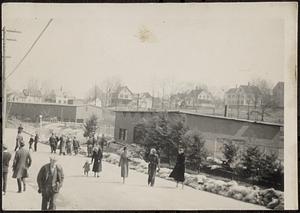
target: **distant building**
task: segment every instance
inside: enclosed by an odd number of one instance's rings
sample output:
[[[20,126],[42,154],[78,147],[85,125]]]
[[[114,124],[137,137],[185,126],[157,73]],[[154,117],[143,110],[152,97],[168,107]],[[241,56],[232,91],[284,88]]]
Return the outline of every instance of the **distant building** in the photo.
[[[62,90],[62,88],[59,88],[61,89],[56,91],[52,90],[45,98],[45,102],[51,103],[62,104],[72,104],[72,101],[74,98],[69,96],[67,93]],[[70,99],[71,101],[69,101]]]
[[[101,99],[97,97],[97,98],[88,102],[87,104],[97,106],[98,107],[102,107],[102,103]]]
[[[115,107],[122,106],[127,106],[133,99],[133,94],[129,89],[127,86],[119,86],[116,90],[111,92],[109,95],[109,106]]]
[[[284,82],[278,82],[273,89],[273,98],[277,106],[283,108],[284,106]]]
[[[189,92],[185,101],[185,105],[189,107],[207,106],[213,106],[213,99],[214,101],[212,94],[208,91],[197,87],[197,88]]]
[[[249,84],[247,85],[240,85],[240,87],[238,88],[232,88],[228,90],[225,94],[225,104],[229,105],[252,106],[260,106],[261,100],[261,93],[258,87]]]
[[[209,152],[212,153],[216,152],[216,154],[223,155],[221,150],[223,142],[232,141],[239,145],[243,149],[249,146],[258,146],[263,151],[267,153],[277,153],[282,161],[283,159],[283,149],[284,145],[283,140],[283,125],[279,124],[260,122],[216,116],[206,115],[194,113],[179,111],[116,111],[115,122],[114,136],[116,140],[122,143],[139,143],[135,136],[136,126],[141,121],[153,118],[155,116],[166,115],[168,120],[173,121],[183,117],[187,126],[193,130],[197,130],[202,133],[206,141],[205,145]]]
[[[19,93],[13,92],[15,93],[11,93],[8,97],[8,101],[24,102],[29,103],[41,103],[42,101],[42,95],[40,91],[29,91],[25,89],[24,88],[23,92]]]

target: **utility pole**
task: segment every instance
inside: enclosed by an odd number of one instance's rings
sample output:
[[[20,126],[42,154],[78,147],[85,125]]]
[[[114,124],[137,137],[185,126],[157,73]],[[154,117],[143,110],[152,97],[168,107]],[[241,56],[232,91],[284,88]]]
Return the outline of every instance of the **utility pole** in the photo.
[[[6,110],[6,106],[7,102],[6,97],[6,78],[7,80],[6,73],[6,59],[11,57],[6,55],[6,41],[18,41],[15,39],[7,38],[6,35],[6,33],[22,33],[19,31],[13,30],[9,30],[4,26],[2,30],[2,36],[3,34],[2,43],[2,48],[3,46],[2,53],[2,93],[3,107],[3,111],[2,116],[3,120],[3,139],[4,137],[4,133],[6,122],[7,113]]]

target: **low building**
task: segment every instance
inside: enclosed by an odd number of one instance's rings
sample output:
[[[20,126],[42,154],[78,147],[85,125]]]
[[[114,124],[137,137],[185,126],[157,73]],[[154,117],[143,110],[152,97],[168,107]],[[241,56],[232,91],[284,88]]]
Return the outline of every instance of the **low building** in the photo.
[[[7,111],[8,117],[15,117],[21,120],[26,120],[30,121],[35,122],[39,120],[39,116],[42,115],[44,120],[55,120],[65,122],[75,122],[82,123],[93,114],[97,115],[100,119],[102,116],[103,110],[99,107],[91,105],[74,105],[66,104],[44,103],[33,103],[15,102],[7,101]]]
[[[273,91],[273,98],[275,102],[278,107],[283,108],[284,106],[284,82],[279,82],[274,86]]]
[[[135,128],[138,123],[144,120],[167,113],[168,119],[174,120],[182,116],[184,116],[186,124],[191,129],[199,130],[203,135],[206,141],[205,145],[210,153],[214,153],[221,154],[220,146],[225,142],[229,140],[239,144],[242,147],[253,146],[257,146],[267,153],[273,152],[278,154],[279,158],[283,160],[283,127],[281,124],[277,124],[262,122],[257,122],[246,120],[229,118],[225,117],[205,115],[187,112],[179,111],[116,111],[114,136],[117,141],[124,143],[135,143]]]

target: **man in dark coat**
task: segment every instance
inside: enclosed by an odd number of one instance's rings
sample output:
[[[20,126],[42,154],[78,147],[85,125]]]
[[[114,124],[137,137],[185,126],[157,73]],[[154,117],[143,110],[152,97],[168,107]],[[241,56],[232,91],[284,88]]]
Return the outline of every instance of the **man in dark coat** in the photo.
[[[52,153],[56,152],[56,146],[55,148],[56,144],[56,137],[55,137],[53,132],[50,138],[49,137],[49,142],[51,150],[51,154]]]
[[[21,184],[23,181],[23,191],[27,190],[26,189],[25,177],[26,179],[28,176],[28,169],[31,165],[32,161],[29,151],[25,149],[24,144],[25,146],[24,141],[21,141],[20,144],[20,148],[16,153],[14,158],[13,167],[13,178],[17,178],[18,188],[18,193],[20,193],[22,192],[22,188]]]
[[[79,148],[80,146],[79,142],[76,138],[74,135],[73,142],[73,149],[76,156],[78,153]]]
[[[39,137],[37,133],[34,140],[34,150],[36,153],[37,149],[37,144],[39,141]]]
[[[56,199],[60,189],[62,187],[64,179],[64,175],[62,167],[60,165],[56,164],[57,160],[55,156],[50,156],[50,163],[47,164],[42,167],[39,172],[37,178],[38,188],[38,192],[42,194],[42,203],[41,210],[56,210]]]
[[[33,150],[32,145],[34,142],[34,141],[33,137],[30,137],[29,144],[29,150]]]
[[[3,144],[2,147],[2,178],[3,184],[2,188],[3,194],[4,196],[6,192],[7,182],[7,177],[8,173],[9,163],[11,159],[11,152],[10,154],[7,150],[7,146]]]

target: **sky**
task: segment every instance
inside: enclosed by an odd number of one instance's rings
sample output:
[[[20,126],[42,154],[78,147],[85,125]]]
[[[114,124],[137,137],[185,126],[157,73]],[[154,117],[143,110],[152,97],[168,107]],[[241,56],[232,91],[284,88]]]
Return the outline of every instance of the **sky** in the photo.
[[[110,77],[117,77],[134,92],[150,92],[160,93],[163,85],[170,91],[179,87],[179,82],[185,82],[205,84],[213,90],[233,87],[237,85],[246,84],[254,78],[262,78],[268,80],[273,86],[279,81],[284,81],[285,37],[286,30],[284,18],[289,9],[289,5],[279,4],[248,4],[130,4],[35,4],[2,4],[2,23],[7,29],[20,30],[21,34],[7,33],[7,38],[17,39],[6,44],[6,55],[11,56],[6,62],[6,76],[10,73],[25,54],[48,22],[52,17],[53,20],[33,49],[13,75],[6,80],[10,88],[21,90],[25,87],[30,79],[37,79],[44,87],[63,88],[79,98],[83,97],[92,86]]]

